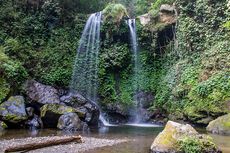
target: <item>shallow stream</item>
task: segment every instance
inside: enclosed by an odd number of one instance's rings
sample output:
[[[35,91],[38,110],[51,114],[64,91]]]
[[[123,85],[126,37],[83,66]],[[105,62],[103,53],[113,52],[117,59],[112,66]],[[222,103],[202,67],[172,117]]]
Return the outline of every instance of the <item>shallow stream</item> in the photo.
[[[27,137],[47,136],[64,135],[69,134],[67,135],[76,134],[80,134],[83,136],[100,138],[115,139],[119,138],[120,139],[125,138],[123,139],[128,139],[132,140],[125,143],[124,143],[112,146],[113,147],[105,147],[92,150],[85,152],[88,153],[148,153],[150,148],[151,144],[156,136],[163,130],[163,127],[151,127],[149,126],[139,127],[132,125],[126,125],[122,126],[118,126],[104,127],[97,129],[92,129],[89,131],[87,131],[79,133],[66,133],[59,131],[50,129],[46,129],[34,131],[24,130],[8,130],[1,132],[0,133],[0,141],[4,139],[22,138]],[[230,137],[228,136],[211,135],[214,139],[214,140],[219,147],[223,150],[223,153],[230,153]],[[203,130],[199,130],[198,128],[199,132],[205,131]]]

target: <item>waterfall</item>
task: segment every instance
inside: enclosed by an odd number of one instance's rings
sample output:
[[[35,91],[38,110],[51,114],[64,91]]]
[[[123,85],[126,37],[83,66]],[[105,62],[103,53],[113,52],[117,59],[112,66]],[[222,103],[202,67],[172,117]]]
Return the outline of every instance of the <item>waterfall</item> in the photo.
[[[90,16],[85,26],[83,33],[81,37],[79,46],[77,52],[76,60],[75,61],[71,84],[70,85],[71,89],[75,89],[76,90],[81,94],[91,100],[95,102],[97,101],[97,86],[98,82],[97,81],[98,77],[97,73],[98,69],[98,56],[100,44],[100,32],[101,16],[101,12],[97,13],[95,13]]]
[[[72,80],[70,84],[70,88],[77,91],[78,92],[85,97],[89,99],[93,102],[98,106],[97,102],[98,100],[97,96],[98,80],[98,65],[99,63],[98,58],[100,46],[100,30],[102,13],[98,12],[90,15],[84,28],[77,51],[77,55],[75,61],[74,68],[72,76]],[[104,118],[103,115],[100,115],[100,119],[103,123],[105,125],[109,125]]]
[[[134,94],[138,92],[139,88],[139,78],[140,68],[139,57],[138,44],[136,30],[136,20],[134,19],[129,19],[127,22],[129,27],[130,33],[130,39],[132,47],[133,56],[134,62],[133,84],[133,88]],[[137,123],[141,122],[141,116],[139,114],[141,113],[138,113],[141,106],[139,105],[141,105],[136,96],[134,96],[134,101],[136,106],[134,111],[135,117],[134,122]]]

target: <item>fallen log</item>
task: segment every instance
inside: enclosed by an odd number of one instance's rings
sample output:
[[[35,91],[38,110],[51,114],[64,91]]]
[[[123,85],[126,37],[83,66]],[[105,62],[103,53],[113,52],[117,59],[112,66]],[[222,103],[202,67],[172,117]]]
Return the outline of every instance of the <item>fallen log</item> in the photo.
[[[11,146],[5,149],[4,152],[6,153],[13,152],[24,151],[28,151],[42,148],[47,147],[58,145],[65,144],[72,142],[83,143],[82,137],[80,136],[70,136],[68,137],[58,138],[50,140],[45,140],[41,142],[31,143],[15,146]]]

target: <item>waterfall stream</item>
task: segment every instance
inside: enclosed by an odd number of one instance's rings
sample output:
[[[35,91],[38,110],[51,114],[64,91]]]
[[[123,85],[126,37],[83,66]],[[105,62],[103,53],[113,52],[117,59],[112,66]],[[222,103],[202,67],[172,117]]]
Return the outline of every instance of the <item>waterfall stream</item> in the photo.
[[[98,65],[99,63],[98,58],[100,46],[100,34],[101,20],[102,14],[103,13],[99,12],[97,13],[91,14],[87,21],[81,37],[79,46],[77,50],[77,55],[75,61],[71,84],[70,83],[70,88],[75,90],[93,102],[98,106],[97,90],[98,86]],[[106,126],[110,126],[110,125],[105,119],[102,114],[101,112],[100,115],[100,119],[102,123]]]
[[[138,92],[139,88],[139,78],[140,68],[139,55],[138,44],[136,30],[136,20],[134,19],[129,19],[127,22],[129,27],[130,33],[130,37],[132,48],[134,64],[133,75],[133,88],[134,94]],[[141,121],[141,117],[138,112],[140,108],[139,109],[140,105],[141,105],[136,96],[135,95],[133,99],[134,101],[136,106],[134,112],[135,117],[134,122],[135,123],[140,123]]]
[[[87,98],[95,102],[97,102],[97,95],[98,77],[97,73],[98,69],[98,56],[100,44],[100,34],[101,16],[101,12],[97,13],[95,13],[90,16],[85,26],[83,33],[81,37],[79,46],[77,52],[76,60],[75,61],[71,84],[70,85],[71,89],[74,89]]]

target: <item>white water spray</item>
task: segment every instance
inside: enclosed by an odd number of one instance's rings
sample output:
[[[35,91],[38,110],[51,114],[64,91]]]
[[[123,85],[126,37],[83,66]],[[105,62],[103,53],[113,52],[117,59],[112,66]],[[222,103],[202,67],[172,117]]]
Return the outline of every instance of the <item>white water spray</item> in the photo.
[[[97,102],[98,100],[97,96],[98,82],[98,66],[99,62],[98,60],[99,56],[100,42],[100,32],[101,22],[102,12],[91,14],[86,24],[81,37],[79,46],[77,51],[77,55],[75,60],[74,69],[72,76],[72,80],[70,86],[70,88],[75,90],[93,102],[98,106]],[[105,119],[101,113],[100,118],[100,119],[105,126],[110,126],[110,125]]]
[[[138,44],[136,30],[136,20],[134,19],[129,19],[127,22],[129,27],[130,33],[130,37],[132,48],[133,53],[134,65],[133,84],[133,88],[134,94],[138,92],[139,88],[139,76],[140,70],[139,55]],[[134,101],[136,106],[134,111],[135,115],[134,123],[140,123],[141,121],[141,117],[138,112],[140,108],[139,109],[140,105],[141,105],[136,96],[134,96]]]

